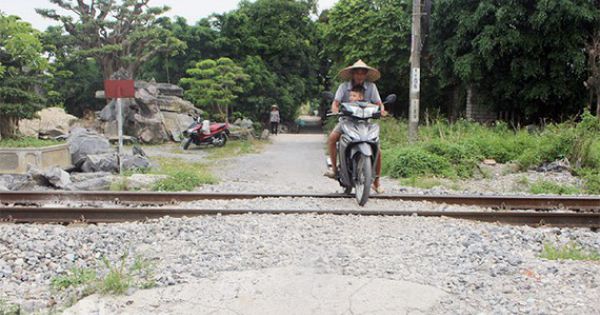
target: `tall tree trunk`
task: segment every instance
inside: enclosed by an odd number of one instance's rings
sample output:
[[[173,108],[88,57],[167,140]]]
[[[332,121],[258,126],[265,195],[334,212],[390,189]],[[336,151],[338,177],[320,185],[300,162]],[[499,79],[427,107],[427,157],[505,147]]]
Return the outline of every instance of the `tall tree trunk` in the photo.
[[[474,89],[472,85],[469,85],[467,88],[466,110],[466,116],[467,120],[474,120]]]
[[[600,121],[600,90],[599,88],[596,94],[597,99],[595,100],[597,101],[596,114],[597,117]]]
[[[0,138],[15,138],[17,135],[18,124],[18,120],[16,117],[3,115],[1,116],[0,117]]]
[[[452,123],[456,121],[458,117],[460,109],[460,95],[461,95],[460,91],[460,87],[461,86],[457,85],[452,88],[452,101],[450,102],[449,115],[449,121]]]

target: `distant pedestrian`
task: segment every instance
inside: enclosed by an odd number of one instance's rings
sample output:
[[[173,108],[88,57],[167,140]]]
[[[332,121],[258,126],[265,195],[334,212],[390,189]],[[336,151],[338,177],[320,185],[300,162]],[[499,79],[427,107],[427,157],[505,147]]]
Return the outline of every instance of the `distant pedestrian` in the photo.
[[[271,134],[277,135],[278,133],[278,128],[280,121],[280,117],[279,110],[277,105],[272,105],[271,111],[270,114],[270,118]]]

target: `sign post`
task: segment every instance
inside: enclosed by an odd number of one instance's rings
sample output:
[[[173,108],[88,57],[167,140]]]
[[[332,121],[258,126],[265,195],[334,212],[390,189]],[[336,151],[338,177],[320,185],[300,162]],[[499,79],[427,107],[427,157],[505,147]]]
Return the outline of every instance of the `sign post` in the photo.
[[[412,17],[412,30],[411,53],[410,62],[411,62],[410,85],[409,119],[409,141],[412,142],[416,141],[418,137],[418,130],[420,106],[420,66],[421,44],[421,0],[413,0]]]
[[[105,97],[108,98],[114,99],[117,112],[118,138],[118,152],[119,172],[122,176],[123,166],[122,168],[123,152],[123,117],[122,98],[135,98],[135,88],[133,80],[107,80],[104,82],[105,88]]]

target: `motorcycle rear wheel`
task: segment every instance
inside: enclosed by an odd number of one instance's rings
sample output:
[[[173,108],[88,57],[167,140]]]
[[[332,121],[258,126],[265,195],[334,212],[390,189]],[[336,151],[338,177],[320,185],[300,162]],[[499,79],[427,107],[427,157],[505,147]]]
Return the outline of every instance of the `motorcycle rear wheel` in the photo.
[[[227,136],[222,132],[215,136],[215,138],[213,141],[213,145],[216,147],[224,147],[227,141]]]
[[[364,155],[359,153],[355,158],[355,170],[356,174],[355,189],[355,196],[357,201],[360,206],[364,206],[367,202],[369,198],[370,194],[370,188],[373,180],[372,173],[372,166],[371,162],[370,157]]]

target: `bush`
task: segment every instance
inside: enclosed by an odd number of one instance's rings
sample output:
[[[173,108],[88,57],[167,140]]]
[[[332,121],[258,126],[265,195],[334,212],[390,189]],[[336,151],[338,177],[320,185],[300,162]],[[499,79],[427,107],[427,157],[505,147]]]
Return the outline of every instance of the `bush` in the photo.
[[[419,147],[406,147],[393,150],[385,151],[383,156],[386,157],[383,164],[384,172],[389,175],[396,178],[403,177],[416,177],[424,175],[439,175],[447,177],[455,177],[457,174],[450,163],[446,158],[439,156]]]

